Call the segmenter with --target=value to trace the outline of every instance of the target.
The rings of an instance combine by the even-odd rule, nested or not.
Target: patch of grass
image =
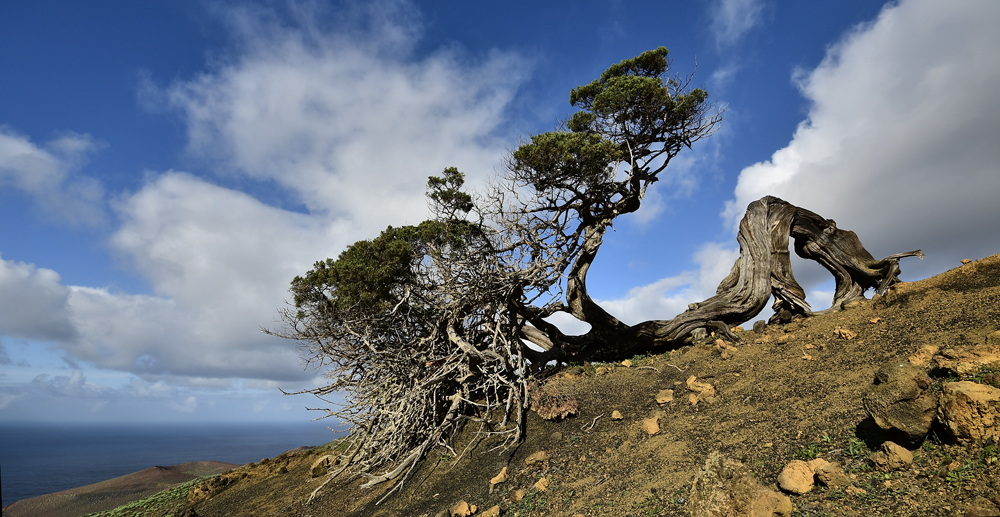
[[[818,444],[810,443],[799,447],[795,454],[796,459],[807,461],[812,460],[819,456],[823,452],[820,448]]]
[[[142,517],[154,513],[166,513],[176,511],[186,500],[187,494],[195,487],[211,477],[207,476],[192,480],[173,488],[163,491],[141,500],[134,501],[105,512],[98,512],[85,515],[84,517]]]

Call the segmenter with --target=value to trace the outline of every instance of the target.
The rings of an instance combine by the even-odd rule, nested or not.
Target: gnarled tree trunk
[[[773,321],[787,321],[796,315],[812,315],[804,291],[792,274],[788,241],[793,237],[795,251],[801,257],[817,261],[835,276],[836,292],[831,310],[838,310],[843,304],[863,299],[865,290],[873,287],[879,294],[898,281],[899,259],[911,256],[924,256],[920,250],[897,254],[877,260],[865,249],[855,233],[837,228],[835,222],[772,196],[767,196],[750,204],[741,223],[737,238],[742,253],[729,274],[720,284],[714,297],[690,305],[687,311],[670,320],[653,320],[630,326],[613,317],[591,299],[586,289],[586,274],[601,242],[604,232],[596,232],[584,241],[583,250],[570,272],[567,284],[567,312],[591,325],[591,331],[579,336],[569,336],[535,318],[530,320],[537,328],[528,327],[526,335],[529,339],[540,330],[548,337],[548,355],[561,360],[586,360],[613,361],[638,354],[675,348],[691,342],[692,334],[698,329],[718,330],[727,334],[729,326],[747,322],[762,311],[771,297],[775,297]]]

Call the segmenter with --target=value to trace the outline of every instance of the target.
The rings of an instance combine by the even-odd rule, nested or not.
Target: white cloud
[[[598,302],[602,307],[625,323],[632,325],[649,320],[668,320],[685,311],[690,303],[701,301],[715,295],[717,286],[728,274],[739,255],[739,250],[719,243],[706,243],[693,256],[695,262],[700,267],[695,271],[687,271],[675,276],[661,279],[649,285],[633,288],[624,298]]]
[[[75,338],[76,332],[69,318],[68,301],[69,289],[62,285],[60,276],[55,271],[20,262],[7,261],[0,257],[0,335],[8,335],[29,339],[67,341]]]
[[[230,172],[276,183],[291,192],[313,213],[348,218],[365,233],[382,229],[388,224],[417,221],[425,217],[426,207],[422,194],[427,176],[452,165],[478,176],[488,174],[499,164],[505,143],[493,137],[522,74],[523,63],[511,55],[494,53],[475,63],[463,62],[455,51],[442,50],[416,62],[408,57],[420,31],[414,29],[412,16],[398,16],[399,4],[381,4],[365,14],[373,34],[323,33],[310,23],[295,29],[282,28],[258,13],[239,11],[232,15],[240,29],[243,53],[192,80],[175,82],[162,92],[168,105],[179,111],[187,123],[190,153],[211,158]]]
[[[711,11],[712,19],[710,27],[718,48],[728,48],[739,42],[745,35],[762,21],[763,0],[716,0],[712,2]]]
[[[995,58],[1000,39],[994,22],[1000,18],[1000,2],[943,3],[930,0],[908,0],[886,6],[874,22],[857,27],[831,48],[818,68],[796,77],[803,93],[812,103],[807,119],[800,124],[788,146],[775,152],[770,160],[743,169],[732,201],[728,203],[724,215],[734,228],[748,203],[770,193],[837,221],[839,227],[855,231],[876,258],[921,247],[927,254],[927,261],[907,260],[902,265],[905,276],[926,276],[957,265],[960,258],[976,258],[1000,251],[1000,235],[994,226],[1000,218],[1000,145],[1000,61]],[[817,277],[800,282],[807,287],[821,278]]]
[[[74,224],[96,224],[104,221],[103,204],[103,189],[96,180],[75,173],[87,160],[87,156],[102,145],[88,135],[69,133],[48,142],[43,149],[26,138],[0,125],[0,188],[15,188],[32,196],[39,206],[43,214],[48,218],[64,220]]]

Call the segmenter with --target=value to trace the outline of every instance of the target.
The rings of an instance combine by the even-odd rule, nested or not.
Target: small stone
[[[603,375],[607,374],[610,370],[610,368],[606,366],[599,366],[598,368],[597,366],[595,373],[598,375]]]
[[[777,480],[779,485],[783,490],[797,494],[803,494],[809,492],[813,486],[813,471],[806,462],[799,460],[793,460],[787,464],[779,475]]]
[[[542,463],[548,460],[549,457],[546,451],[537,451],[529,456],[525,461],[525,464],[530,465],[537,463]]]
[[[764,320],[758,320],[754,322],[753,327],[754,332],[759,334],[765,332],[767,325]]]
[[[694,398],[688,397],[692,405],[696,404],[700,401],[704,401],[710,403],[714,402],[716,393],[715,388],[710,384],[697,381],[695,375],[690,375],[686,382],[687,388],[695,394]]]
[[[807,344],[803,347],[806,349],[813,349],[816,347],[812,344]]]
[[[962,259],[961,262],[964,266],[965,265],[972,263],[972,260],[967,258],[966,259]]]
[[[464,500],[461,500],[450,508],[449,513],[450,517],[467,517],[473,514],[472,506]]]
[[[741,326],[735,326],[730,329],[731,332],[735,333],[739,332],[743,332],[746,330]]]
[[[331,455],[324,455],[313,462],[310,468],[310,476],[314,478],[322,475],[327,472],[329,467],[334,461],[334,457]]]
[[[522,489],[516,489],[511,492],[510,495],[511,500],[515,503],[519,502],[523,499],[525,495],[525,491]]]
[[[631,367],[633,366],[633,362],[631,360],[625,359],[627,360],[622,361],[621,364],[626,367]]]
[[[508,481],[507,468],[503,467],[499,474],[492,478],[490,481],[491,484],[494,485]]]
[[[557,431],[550,434],[550,439],[554,441],[561,441],[563,438],[563,433],[558,431]]]
[[[812,356],[808,354],[804,354],[802,357],[803,360],[809,361],[813,359],[813,357]]]
[[[657,434],[660,430],[658,423],[659,417],[655,416],[651,418],[644,419],[642,425],[642,430],[648,434],[653,435]]]
[[[868,493],[865,490],[854,486],[850,486],[845,489],[846,494],[857,496],[863,495]]]
[[[674,399],[674,391],[669,389],[665,390],[660,390],[656,396],[656,402],[659,404],[664,404],[670,402]]]
[[[965,517],[1000,517],[1000,510],[994,502],[984,498],[979,498],[971,504],[969,508],[965,512]]]
[[[848,340],[853,339],[857,337],[857,333],[841,327],[837,326],[834,330],[834,335],[843,339]]]
[[[822,458],[818,458],[809,462],[810,467],[814,470],[815,479],[825,486],[831,487],[844,486],[850,484],[850,480],[837,463],[828,462]]]
[[[611,420],[621,420],[624,418],[622,414],[618,410],[614,410],[611,415]]]
[[[939,352],[940,348],[938,345],[932,344],[924,344],[918,348],[918,350],[907,359],[909,363],[921,368],[927,368],[931,363],[933,357]]]
[[[900,471],[905,470],[911,466],[913,462],[913,457],[910,451],[891,441],[887,441],[882,444],[882,450],[871,455],[870,459],[875,465],[876,469],[885,472]]]
[[[872,324],[876,324],[882,321],[882,318],[880,317],[875,317],[873,318],[872,318],[868,321]]]
[[[499,517],[501,513],[500,505],[496,505],[486,510],[480,514],[480,517]]]
[[[547,491],[548,487],[548,483],[547,478],[541,478],[534,484],[534,488],[539,492],[543,492]]]

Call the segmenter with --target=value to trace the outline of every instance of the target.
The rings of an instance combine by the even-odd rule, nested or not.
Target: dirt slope
[[[4,508],[3,517],[73,517],[89,513],[110,510],[131,501],[144,498],[197,478],[217,475],[240,465],[210,461],[186,463],[169,467],[154,467],[109,480],[81,487],[18,501]]]
[[[861,399],[879,368],[888,361],[904,361],[923,344],[949,345],[983,341],[989,332],[1000,330],[1000,255],[994,255],[922,281],[900,285],[882,298],[848,310],[741,334],[742,342],[723,350],[710,344],[689,347],[664,355],[633,359],[633,365],[587,365],[561,372],[556,382],[576,396],[580,414],[556,423],[531,416],[528,439],[514,451],[493,451],[489,440],[475,444],[457,462],[448,451],[438,449],[403,491],[377,507],[374,502],[384,489],[357,491],[359,480],[329,486],[310,506],[303,502],[321,480],[307,477],[308,466],[325,451],[318,449],[282,460],[288,474],[260,471],[191,508],[199,515],[301,515],[305,516],[436,515],[462,499],[483,509],[499,504],[505,515],[627,516],[688,515],[686,503],[692,480],[712,450],[743,462],[763,485],[777,489],[776,477],[790,460],[820,457],[841,463],[852,477],[852,490],[820,488],[792,499],[798,515],[962,515],[982,498],[1000,496],[1000,475],[994,447],[947,445],[933,435],[915,450],[915,466],[906,472],[889,474],[874,471],[868,457],[885,439],[862,408]],[[718,400],[691,405],[686,381],[691,375],[714,386]],[[641,429],[642,419],[659,414],[660,432],[652,436]],[[510,478],[491,494],[489,480],[507,466]],[[663,389],[674,389],[675,400],[661,405],[653,399]],[[546,450],[549,460],[527,466],[527,456]],[[543,476],[550,486],[543,493],[533,486]],[[511,496],[519,488],[526,496],[517,503]],[[615,409],[625,417],[617,422],[610,418]],[[838,328],[857,334],[848,340]]]
[[[660,356],[632,358],[632,365],[584,365],[558,372],[550,381],[577,398],[579,414],[558,422],[544,421],[532,412],[526,441],[512,451],[496,450],[489,440],[468,444],[469,431],[456,449],[461,459],[444,449],[435,450],[403,490],[380,505],[374,505],[386,487],[360,491],[358,479],[332,483],[309,505],[305,499],[323,480],[309,477],[310,465],[334,445],[291,453],[217,477],[176,503],[178,516],[436,516],[462,499],[478,507],[478,514],[498,504],[504,516],[687,516],[691,482],[714,450],[743,463],[763,485],[777,490],[776,477],[790,460],[820,457],[840,463],[851,477],[850,487],[834,488],[817,487],[804,495],[792,495],[796,516],[973,516],[972,507],[1000,495],[997,449],[987,445],[958,446],[941,442],[935,433],[914,449],[914,466],[906,471],[888,474],[875,471],[868,457],[885,439],[862,408],[862,396],[871,386],[875,372],[888,361],[904,361],[924,344],[947,346],[984,341],[986,334],[1000,329],[1000,255],[991,256],[923,281],[900,285],[882,298],[853,308],[755,332],[740,332],[742,343],[695,345]],[[690,403],[689,377],[714,386],[715,402]],[[659,432],[652,436],[642,429],[643,419],[659,415]],[[505,467],[510,478],[490,493],[490,479]],[[674,399],[661,405],[654,398],[663,390],[674,389]],[[544,450],[548,459],[527,465],[526,458]],[[937,388],[943,380],[941,371],[929,370]],[[543,477],[549,486],[543,492],[535,486]],[[611,420],[612,411],[621,412],[622,420]],[[524,490],[523,500],[513,496],[516,490]],[[967,377],[983,382],[983,375]]]

